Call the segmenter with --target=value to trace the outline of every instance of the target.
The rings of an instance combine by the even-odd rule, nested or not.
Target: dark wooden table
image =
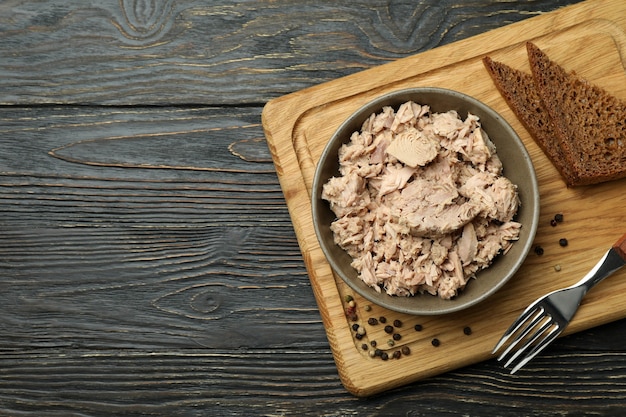
[[[572,4],[575,0],[489,1],[302,1],[34,0],[0,2],[0,416],[156,415],[161,416],[282,415],[367,416],[476,416],[603,415],[623,412],[626,401],[626,320],[562,338],[525,370],[512,378],[494,359],[366,399],[354,398],[341,385],[262,129],[260,115],[267,100]]]

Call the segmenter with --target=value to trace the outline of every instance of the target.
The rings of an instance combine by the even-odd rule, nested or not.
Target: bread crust
[[[483,62],[497,89],[538,145],[554,165],[568,186],[590,185],[626,177],[626,104],[603,89],[590,83],[573,72],[568,72],[551,59],[531,41],[526,46],[532,74],[528,74],[487,57],[483,58]]]
[[[565,157],[556,138],[556,129],[536,90],[532,75],[513,68],[500,62],[494,61],[488,56],[483,58],[483,62],[496,87],[509,106],[544,153],[550,160],[568,185],[573,185],[575,175],[569,164],[565,163]]]
[[[626,105],[617,98],[601,88],[590,83],[573,72],[568,73],[560,65],[553,61],[533,43],[527,42],[527,50],[534,81],[540,97],[555,126],[561,148],[569,163],[573,165],[576,176],[573,185],[582,185],[593,184],[626,177]]]

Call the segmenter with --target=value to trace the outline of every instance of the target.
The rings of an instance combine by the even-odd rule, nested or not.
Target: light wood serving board
[[[529,72],[524,42],[533,41],[554,60],[626,100],[626,77],[623,58],[626,54],[626,2],[622,0],[596,0],[570,6],[483,34],[272,100],[265,107],[262,115],[263,125],[320,311],[341,380],[347,390],[357,396],[367,396],[424,378],[488,359],[492,348],[505,330],[527,305],[543,294],[578,281],[626,230],[626,180],[621,180],[594,186],[569,189],[500,96],[480,61],[485,55]],[[544,255],[529,254],[523,266],[507,285],[486,301],[466,311],[442,316],[414,316],[393,312],[374,305],[355,295],[331,270],[320,248],[312,225],[310,191],[316,163],[326,143],[340,123],[366,102],[386,92],[416,86],[437,86],[461,91],[483,101],[501,114],[519,134],[532,158],[537,174],[541,198],[540,224],[534,242],[544,248]],[[585,297],[577,315],[565,332],[571,333],[626,317],[626,272],[625,268],[595,288]],[[382,316],[390,322],[401,320],[403,326],[395,330],[403,337],[391,348],[382,325],[367,325],[368,318]],[[371,358],[361,345],[373,341],[390,355],[404,345],[410,348],[411,354],[385,361],[378,357]],[[345,314],[347,295],[356,299],[357,323],[366,328],[368,334],[361,340],[356,339],[352,321]],[[549,222],[557,212],[564,214],[564,221],[553,228]],[[567,237],[569,245],[562,248],[557,241]],[[463,332],[467,325],[473,330],[469,336]],[[435,337],[440,343],[437,348],[431,342]],[[423,326],[421,332],[414,329],[416,324]]]

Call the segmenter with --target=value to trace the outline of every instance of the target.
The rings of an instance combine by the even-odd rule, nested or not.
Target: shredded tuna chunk
[[[354,132],[349,143],[344,144],[339,151],[340,176],[331,178],[323,187],[322,198],[328,201],[337,218],[330,226],[336,243],[353,258],[352,264],[364,282],[379,292],[385,291],[388,295],[405,296],[426,293],[448,299],[455,297],[480,270],[487,268],[498,254],[506,253],[518,238],[521,226],[514,218],[520,204],[516,185],[502,175],[502,165],[496,153],[496,148],[482,128],[478,117],[469,113],[463,121],[455,111],[431,114],[430,107],[407,101],[396,112],[390,106],[367,118],[359,132]],[[408,134],[424,142],[414,148],[419,155],[403,155],[398,152],[399,146],[391,146],[396,139],[406,140]]]

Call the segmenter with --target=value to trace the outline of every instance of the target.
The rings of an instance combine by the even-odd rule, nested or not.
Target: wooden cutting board
[[[554,60],[626,100],[626,76],[622,56],[626,56],[626,3],[622,0],[599,0],[584,2],[467,39],[272,100],[265,106],[262,116],[264,129],[318,304],[342,383],[354,395],[367,396],[424,378],[488,359],[492,348],[505,330],[526,306],[543,294],[578,281],[626,230],[626,180],[620,180],[600,185],[569,189],[497,92],[481,61],[485,55],[529,72],[525,48],[525,41],[533,41]],[[463,312],[435,317],[400,314],[376,306],[357,296],[332,272],[318,244],[311,220],[310,190],[316,163],[325,144],[342,121],[366,102],[386,92],[414,86],[437,86],[457,90],[478,98],[499,112],[520,135],[532,158],[537,174],[541,196],[540,223],[535,241],[545,249],[542,256],[531,253],[520,270],[506,286],[483,303]],[[588,293],[565,335],[626,317],[626,268],[605,281]],[[400,320],[402,324],[393,331],[402,337],[391,346],[383,325],[368,325],[370,317]],[[392,358],[386,361],[369,355],[361,346],[373,341]],[[356,321],[346,316],[346,296],[352,296],[356,302]],[[352,327],[356,323],[368,332],[360,341]],[[564,221],[555,227],[549,223],[556,213],[564,214]],[[393,352],[407,346],[411,353],[394,359]],[[568,238],[569,246],[560,247],[559,238]]]

